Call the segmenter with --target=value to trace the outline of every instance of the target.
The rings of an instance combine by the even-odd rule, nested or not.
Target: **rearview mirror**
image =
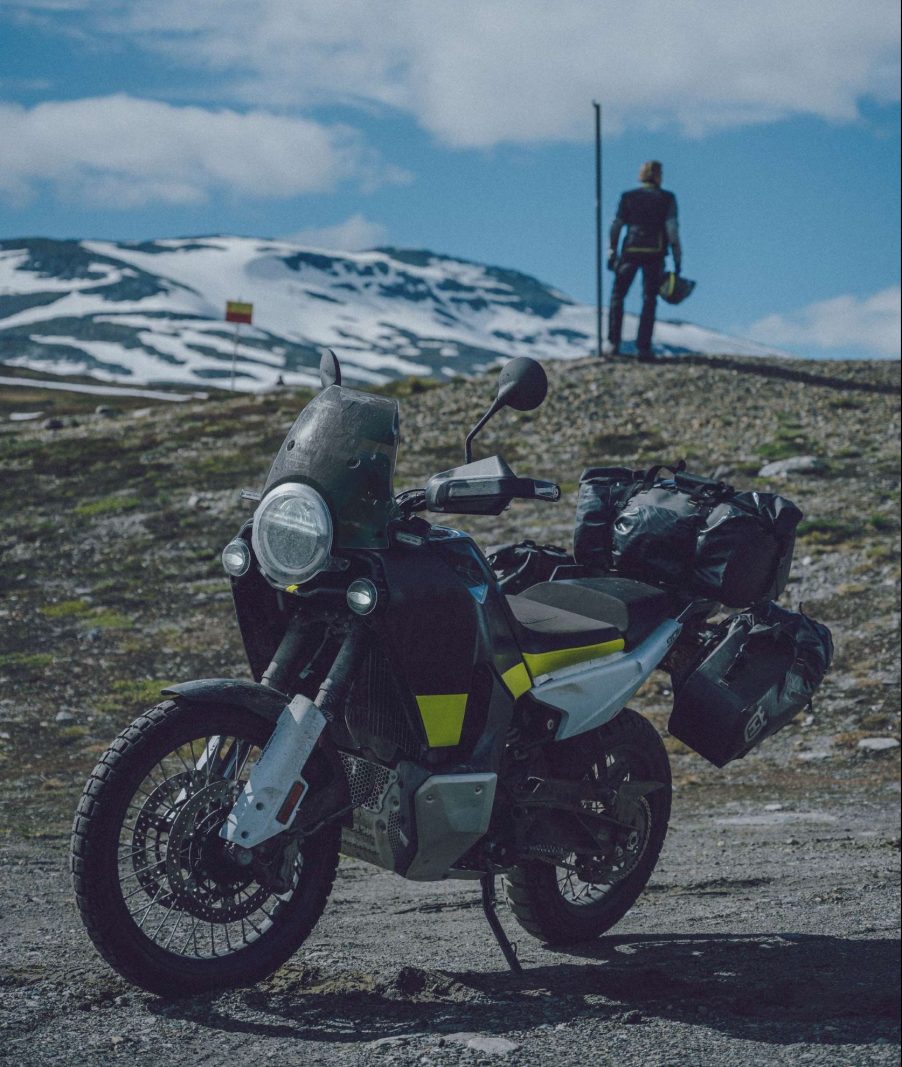
[[[497,394],[491,406],[468,434],[465,443],[465,458],[467,463],[472,462],[472,443],[474,438],[492,416],[504,407],[511,407],[517,410],[526,411],[536,409],[544,400],[547,393],[547,377],[541,364],[528,357],[517,357],[505,364],[500,373]]]
[[[497,398],[497,408],[507,406],[522,411],[532,410],[541,405],[547,394],[547,376],[540,363],[529,357],[518,357],[509,361],[500,371]]]

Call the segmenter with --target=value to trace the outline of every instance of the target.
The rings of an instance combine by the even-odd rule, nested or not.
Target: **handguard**
[[[220,837],[243,848],[252,848],[289,828],[308,789],[308,785],[301,773],[319,738],[327,721],[317,706],[305,696],[297,694],[282,712],[274,730],[250,774],[248,782],[233,806],[220,832]]]

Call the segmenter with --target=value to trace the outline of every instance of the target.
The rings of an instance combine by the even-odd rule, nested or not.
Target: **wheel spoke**
[[[169,946],[178,930],[185,912],[181,910],[179,910],[176,923],[163,946],[164,950],[169,948]]]

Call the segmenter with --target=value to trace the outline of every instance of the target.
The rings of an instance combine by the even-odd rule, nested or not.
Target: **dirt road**
[[[775,795],[760,790],[678,789],[671,832],[649,889],[611,937],[567,953],[547,950],[519,930],[504,907],[501,916],[518,945],[526,973],[510,976],[480,913],[478,887],[472,883],[412,884],[353,861],[344,861],[330,906],[311,941],[272,980],[252,989],[170,1004],[130,989],[95,956],[72,909],[63,833],[36,839],[7,838],[0,850],[0,1056],[18,1065],[133,1062],[159,1064],[605,1064],[679,1067],[790,1064],[898,1064],[899,944],[898,785],[873,783],[864,800],[852,780],[815,797],[804,774]]]

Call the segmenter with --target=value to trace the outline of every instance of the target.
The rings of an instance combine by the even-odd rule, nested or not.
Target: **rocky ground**
[[[666,734],[668,679],[654,679],[636,703],[665,734],[677,785],[672,831],[653,883],[613,937],[567,956],[520,937],[526,976],[509,977],[481,918],[473,888],[459,884],[416,886],[355,863],[343,864],[332,902],[310,945],[272,980],[255,990],[169,1005],[129,990],[95,957],[74,916],[65,871],[66,832],[84,778],[112,735],[174,678],[245,672],[218,551],[247,513],[235,490],[258,485],[302,398],[285,393],[104,412],[54,399],[46,414],[64,425],[0,421],[0,554],[0,984],[0,1054],[27,1064],[106,1060],[140,1057],[148,1062],[452,1063],[456,1062],[677,1064],[898,1063],[899,551],[899,364],[819,363],[701,357],[656,365],[577,363],[551,366],[549,400],[534,414],[501,414],[482,437],[482,452],[501,450],[517,472],[561,481],[566,499],[561,504],[517,504],[497,520],[466,522],[486,546],[524,537],[568,544],[579,471],[588,464],[688,459],[690,469],[791,496],[807,512],[785,601],[830,624],[838,646],[835,664],[812,711],[746,759],[718,772]],[[398,489],[460,461],[463,432],[492,396],[485,380],[430,388],[413,381],[400,385],[404,440]],[[758,472],[801,455],[817,459],[786,475]]]

